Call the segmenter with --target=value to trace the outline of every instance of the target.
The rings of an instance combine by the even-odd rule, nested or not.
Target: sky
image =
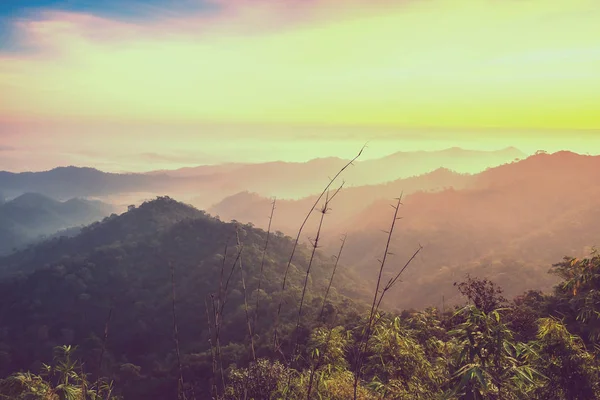
[[[379,157],[395,151],[434,150],[455,146],[491,150],[513,145],[526,152],[567,149],[583,153],[600,154],[600,2],[594,0],[61,0],[1,0],[0,5],[0,169],[18,171],[47,169],[60,165],[86,165],[112,171],[139,171],[226,162],[298,161],[327,156],[351,158],[365,141],[370,141],[367,157]]]

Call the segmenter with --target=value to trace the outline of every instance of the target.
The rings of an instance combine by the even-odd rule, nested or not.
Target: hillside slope
[[[9,253],[15,248],[28,244],[42,236],[52,235],[58,231],[83,225],[99,220],[113,212],[113,207],[105,203],[74,198],[63,203],[36,193],[26,193],[10,201],[0,204],[0,255]]]
[[[435,193],[420,192],[406,196],[401,212],[403,218],[398,225],[392,251],[400,256],[411,254],[419,243],[425,246],[422,256],[405,276],[406,290],[394,300],[394,305],[419,307],[430,304],[439,306],[456,298],[453,282],[463,279],[466,273],[491,278],[505,288],[509,296],[514,296],[529,288],[549,290],[557,280],[546,273],[552,263],[566,255],[580,256],[587,253],[592,246],[600,245],[600,215],[597,200],[600,196],[600,157],[578,155],[573,153],[560,152],[553,154],[540,154],[519,162],[490,169],[474,176],[462,190],[450,189]],[[341,230],[349,232],[348,258],[353,260],[357,271],[362,271],[364,276],[372,276],[367,271],[381,251],[376,244],[382,235],[378,230],[390,221],[390,199],[383,199],[374,203],[347,221]]]
[[[326,231],[332,231],[336,234],[343,231],[342,227],[351,219],[372,203],[382,199],[390,199],[396,197],[402,192],[406,195],[420,191],[440,191],[449,187],[460,189],[468,186],[473,175],[459,174],[444,168],[440,168],[425,174],[402,179],[398,179],[387,183],[342,188],[332,204],[332,209],[324,227]],[[208,209],[212,215],[218,215],[225,220],[235,220],[243,222],[251,222],[262,228],[266,228],[268,221],[267,217],[272,200],[255,193],[243,192],[226,198]],[[312,207],[318,196],[314,195],[295,200],[281,199],[277,201],[277,209],[273,224],[274,228],[290,234],[296,231],[301,224],[307,211]],[[311,217],[310,222],[314,224],[319,215],[315,212]]]
[[[568,152],[559,152],[552,154],[538,154],[523,160],[488,169],[478,174],[464,175],[442,169],[423,175],[379,185],[369,185],[343,189],[331,204],[331,209],[324,222],[322,243],[329,252],[336,250],[338,234],[348,233],[348,246],[344,255],[354,269],[366,279],[373,280],[378,258],[382,255],[383,230],[389,226],[393,211],[388,205],[403,192],[402,220],[398,224],[391,244],[393,253],[398,254],[400,262],[409,257],[420,243],[426,248],[406,275],[406,289],[394,296],[390,296],[388,305],[395,307],[421,307],[431,305],[453,304],[458,298],[453,283],[464,278],[466,273],[490,277],[506,288],[509,295],[514,296],[527,289],[550,289],[557,279],[546,273],[551,263],[567,254],[579,255],[587,253],[590,247],[599,244],[600,230],[597,225],[600,215],[596,204],[600,194],[600,156],[586,156]],[[252,193],[239,193],[213,206],[209,211],[224,218],[266,226],[272,201]],[[311,196],[297,201],[277,200],[273,226],[289,234],[294,234],[317,197]],[[307,226],[312,236],[320,213],[313,213]]]
[[[0,260],[0,268],[9,276],[0,281],[0,318],[3,322],[1,342],[0,376],[22,368],[32,369],[49,360],[53,346],[64,343],[79,345],[81,357],[91,370],[97,367],[102,346],[102,337],[109,312],[111,316],[105,363],[105,373],[118,375],[124,368],[136,372],[131,381],[119,382],[127,399],[171,398],[176,380],[172,327],[171,266],[174,270],[181,349],[187,368],[195,369],[204,389],[210,368],[205,304],[218,290],[222,265],[226,276],[231,272],[225,323],[221,339],[226,362],[243,363],[250,355],[241,343],[248,343],[245,329],[244,298],[239,265],[234,263],[236,251],[233,241],[237,225],[243,248],[242,258],[248,299],[252,311],[257,288],[262,248],[267,233],[251,227],[224,223],[197,210],[168,198],[158,198],[122,215],[113,217],[89,227],[76,237],[52,240],[25,252]],[[293,244],[288,237],[272,235],[262,281],[260,318],[255,328],[258,353],[268,352],[283,272]],[[289,332],[295,321],[296,309],[310,255],[309,248],[300,245],[291,267],[281,315],[281,329]],[[333,267],[332,259],[317,253],[308,284],[306,321],[318,310]],[[341,267],[329,297],[334,305],[346,301],[345,312],[352,310],[348,298],[367,297],[359,281]],[[230,241],[226,259],[223,265],[224,244]]]

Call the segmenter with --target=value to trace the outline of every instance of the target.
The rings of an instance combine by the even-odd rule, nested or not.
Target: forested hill
[[[220,282],[229,285],[221,338],[224,362],[243,362],[250,356],[243,345],[247,340],[244,300],[254,309],[266,232],[249,226],[223,222],[164,196],[118,216],[113,216],[86,228],[76,237],[54,239],[28,250],[0,260],[0,268],[5,276],[0,283],[0,377],[21,369],[39,371],[42,362],[50,362],[53,348],[61,344],[79,345],[78,356],[84,361],[89,372],[97,373],[103,346],[103,334],[110,314],[109,331],[102,374],[118,377],[120,388],[126,399],[171,398],[175,388],[171,273],[174,273],[181,352],[187,366],[205,381],[210,374],[207,320],[205,305],[218,290]],[[283,275],[294,242],[280,234],[271,234],[264,269],[258,318],[255,328],[257,354],[264,353],[270,347],[274,320],[278,303],[274,297],[281,289]],[[289,333],[296,321],[297,305],[312,249],[299,245],[290,268],[281,315],[280,331]],[[320,311],[321,301],[333,269],[334,260],[316,253],[305,299],[305,321],[312,321]],[[340,267],[329,297],[334,305],[344,303],[345,314],[354,308],[346,297],[367,298],[360,284]],[[242,262],[247,291],[244,297],[238,253]],[[236,247],[236,232],[242,245]],[[225,244],[229,244],[224,262]]]
[[[49,240],[0,260],[0,277],[13,273],[21,273],[28,272],[65,257],[80,257],[99,247],[109,246],[115,244],[142,240],[146,237],[155,235],[168,229],[181,220],[203,217],[204,213],[192,207],[166,197],[145,203],[141,206],[121,215],[114,214],[83,228],[78,236],[72,237],[57,236]]]
[[[101,202],[75,198],[62,202],[53,199],[37,193],[27,193],[6,202],[0,202],[0,255],[6,254],[37,239],[42,235],[51,235],[60,230],[89,224],[94,221],[99,220],[110,214],[113,210],[113,206]]]

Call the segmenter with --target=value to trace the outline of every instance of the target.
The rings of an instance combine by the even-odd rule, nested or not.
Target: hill
[[[595,200],[600,194],[600,157],[560,152],[553,154],[539,154],[522,161],[493,168],[473,176],[462,190],[450,189],[434,193],[418,192],[405,197],[401,214],[403,218],[397,229],[397,238],[392,244],[392,251],[400,256],[410,254],[420,242],[426,249],[413,270],[408,271],[404,279],[409,284],[402,296],[395,299],[393,304],[405,307],[418,307],[428,304],[440,306],[458,299],[453,283],[464,278],[466,273],[489,277],[507,289],[507,295],[514,296],[529,288],[549,290],[557,280],[546,273],[552,263],[568,254],[580,256],[599,243],[600,229],[597,224],[600,215]],[[380,252],[372,244],[381,239],[381,234],[376,234],[383,224],[390,224],[389,199],[380,199],[350,219],[340,229],[349,233],[348,258],[354,260],[357,271],[367,271]]]
[[[29,192],[40,193],[53,198],[62,199],[74,197],[99,197],[125,193],[152,193],[176,188],[185,184],[185,180],[175,180],[165,175],[149,176],[142,174],[128,174],[108,173],[92,168],[86,168],[69,166],[55,168],[49,171],[13,173],[0,170],[0,185],[6,194],[16,196]],[[200,177],[195,181],[201,181]]]
[[[527,289],[550,289],[557,279],[546,273],[551,263],[567,254],[578,256],[587,252],[591,246],[597,245],[600,232],[596,222],[599,217],[595,201],[600,194],[600,157],[579,155],[571,152],[558,152],[553,154],[540,153],[522,160],[495,167],[473,175],[461,174],[442,169],[423,175],[384,184],[343,188],[332,203],[330,212],[325,220],[321,242],[330,253],[336,250],[338,234],[348,233],[348,247],[344,255],[356,272],[371,280],[376,279],[372,269],[381,253],[382,230],[389,226],[392,211],[388,205],[403,192],[402,220],[396,231],[396,239],[392,241],[392,252],[403,258],[409,256],[420,243],[427,248],[404,278],[410,284],[400,297],[389,296],[389,307],[420,307],[432,305],[452,304],[460,299],[452,283],[464,278],[467,273],[488,276],[507,289],[507,295],[514,296]],[[271,201],[256,194],[244,192],[228,198],[210,208],[210,212],[223,218],[254,223],[263,228],[267,224]],[[313,205],[316,195],[298,200],[277,200],[273,227],[289,234],[295,233],[302,222],[303,216]],[[320,214],[314,213],[307,224],[312,231]]]
[[[103,218],[113,212],[113,207],[105,203],[74,198],[64,202],[60,202],[45,196],[35,193],[26,193],[10,201],[0,204],[0,255],[9,253],[15,248],[21,247],[41,238],[41,237],[54,234],[58,231],[88,224]]]
[[[577,400],[598,400],[599,364],[597,297],[600,256],[595,252],[583,259],[566,258],[552,267],[560,283],[549,293],[529,291],[508,302],[499,287],[486,279],[468,278],[455,288],[469,304],[441,310],[433,308],[389,312],[381,307],[372,312],[358,301],[366,295],[357,282],[361,282],[344,268],[336,277],[335,286],[321,316],[322,294],[331,271],[331,262],[318,254],[315,263],[309,263],[309,249],[301,246],[290,272],[288,289],[281,294],[279,283],[292,241],[280,234],[274,235],[265,267],[262,290],[257,289],[262,244],[266,233],[246,225],[225,223],[169,198],[161,198],[95,225],[88,233],[98,229],[98,246],[85,254],[67,253],[60,261],[0,282],[0,376],[0,396],[13,399],[59,398],[56,393],[92,400],[98,391],[108,400],[160,398],[166,400],[216,398],[220,400],[265,399],[428,399],[532,399],[567,398]],[[296,311],[304,270],[312,265],[303,315]],[[271,342],[275,325],[285,346],[273,352]],[[254,320],[253,294],[261,293],[262,307]],[[237,235],[244,247],[222,245]],[[283,299],[283,313],[277,313],[278,299]],[[380,301],[387,292],[387,286],[377,294]],[[296,330],[296,315],[305,317]],[[61,249],[61,241],[49,244]]]
[[[235,233],[237,229],[243,248],[242,253],[247,299],[253,308],[266,232],[251,227],[222,222],[200,211],[166,197],[162,197],[83,229],[79,235],[51,240],[7,258],[0,259],[0,270],[4,277],[0,282],[0,318],[3,322],[0,350],[0,376],[22,369],[37,369],[51,358],[53,347],[61,343],[79,345],[79,356],[85,361],[89,372],[97,373],[103,345],[102,336],[110,314],[109,331],[103,373],[117,376],[126,399],[171,398],[177,382],[172,337],[172,300],[171,273],[174,272],[181,351],[187,368],[198,375],[199,391],[206,390],[210,367],[205,302],[218,292],[223,267],[231,276],[221,342],[225,363],[244,362],[249,356],[240,344],[247,341],[246,321],[243,306],[245,297],[240,275],[241,267],[236,258]],[[290,238],[280,235],[272,235],[264,268],[259,319],[255,326],[257,352],[261,354],[270,350],[274,316],[283,273],[293,244]],[[311,253],[307,247],[300,245],[291,267],[281,317],[281,332],[289,332],[295,322],[296,306]],[[308,284],[306,318],[317,313],[333,267],[332,259],[317,253]],[[333,305],[346,301],[345,313],[354,309],[346,299],[366,297],[361,285],[348,272],[340,269],[329,297]],[[228,241],[229,247],[224,261],[224,249]]]
[[[376,185],[368,185],[343,188],[337,196],[325,226],[325,230],[341,233],[341,227],[363,210],[367,206],[378,200],[395,198],[400,193],[410,194],[419,191],[440,191],[449,187],[459,189],[467,186],[472,175],[459,174],[444,168],[440,168],[425,174]],[[272,199],[265,198],[256,193],[251,193],[246,191],[226,198],[207,209],[213,215],[218,215],[225,220],[237,220],[243,222],[250,222],[266,229],[268,212],[271,206]],[[296,231],[300,225],[307,211],[312,207],[318,196],[314,195],[295,200],[281,199],[277,201],[277,212],[272,224],[274,228],[290,234]],[[310,220],[313,224],[318,215],[313,213]]]

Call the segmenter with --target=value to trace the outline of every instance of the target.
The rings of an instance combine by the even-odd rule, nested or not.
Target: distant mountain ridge
[[[245,190],[258,193],[266,197],[275,196],[282,198],[299,198],[318,192],[329,174],[340,169],[348,160],[331,157],[315,159],[302,163],[280,161],[254,164],[228,164],[196,167],[170,171],[155,171],[143,174],[126,174],[106,173],[93,168],[61,167],[49,171],[20,173],[0,172],[0,189],[5,195],[16,196],[28,192],[38,192],[55,198],[96,197],[135,193],[148,193],[154,196],[167,193],[204,208],[208,207],[226,197]],[[398,152],[379,159],[358,160],[352,168],[348,169],[346,176],[348,187],[382,183],[427,173],[442,167],[459,172],[477,172],[486,168],[510,162],[526,155],[514,148],[492,151],[481,151],[453,148],[441,151],[421,152]]]
[[[61,202],[37,193],[26,193],[0,205],[0,254],[6,254],[16,247],[20,247],[38,239],[42,236],[51,235],[61,230],[89,224],[106,216],[114,211],[113,206],[97,201],[93,201],[76,198]]]
[[[214,165],[203,165],[195,167],[186,167],[173,170],[161,170],[151,171],[145,174],[157,175],[164,174],[171,176],[184,176],[205,175],[217,172],[229,172],[260,165],[271,166],[278,166],[286,164],[292,166],[301,166],[309,164],[314,164],[320,166],[325,166],[333,164],[340,164],[350,160],[337,157],[315,158],[305,162],[294,162],[274,161],[262,163],[230,163]],[[363,160],[357,160],[355,164],[364,164],[375,163],[384,160],[390,160],[408,157],[450,156],[454,157],[479,156],[484,155],[494,157],[499,157],[505,160],[511,161],[517,158],[527,157],[527,154],[512,146],[501,149],[488,151],[463,149],[459,147],[454,147],[442,150],[424,151],[398,151],[386,156],[373,159]],[[441,165],[437,167],[443,167],[453,169],[449,166]]]
[[[30,192],[41,193],[56,198],[86,197],[106,194],[117,193],[123,191],[134,191],[146,189],[168,179],[161,177],[153,179],[140,174],[119,174],[103,172],[93,168],[68,166],[70,167],[58,167],[49,171],[13,173],[0,170],[0,187],[5,194],[10,193],[20,194]]]
[[[600,156],[581,155],[569,152],[558,152],[553,154],[538,154],[518,162],[493,168],[472,176],[462,189],[454,188],[433,193],[419,192],[405,196],[401,210],[402,220],[398,226],[397,238],[390,251],[400,255],[410,254],[419,243],[425,246],[423,259],[418,268],[409,271],[404,278],[408,284],[397,301],[407,307],[422,305],[426,298],[440,306],[441,295],[446,295],[445,301],[451,302],[452,283],[463,278],[466,273],[490,278],[506,289],[508,296],[529,288],[548,290],[556,281],[546,273],[552,263],[566,255],[584,256],[593,246],[600,246],[600,208],[597,200],[600,196]],[[355,260],[358,270],[364,270],[379,254],[378,249],[370,247],[373,234],[390,221],[389,199],[381,199],[369,206],[338,228],[349,234],[348,258]]]
[[[326,221],[326,229],[339,229],[340,225],[346,224],[349,219],[374,202],[381,199],[390,199],[396,197],[401,193],[409,195],[418,191],[440,191],[449,187],[460,189],[466,187],[473,178],[472,175],[456,173],[445,168],[440,168],[425,174],[376,185],[369,185],[343,188],[332,203],[332,211]],[[255,193],[244,191],[228,197],[210,207],[207,211],[213,215],[218,215],[225,220],[230,220],[234,219],[243,222],[251,222],[262,228],[266,228],[268,211],[272,200]],[[306,213],[314,203],[318,196],[314,195],[295,200],[277,199],[277,211],[273,223],[274,228],[290,234],[296,230],[301,223]],[[309,221],[318,217],[314,212]]]

